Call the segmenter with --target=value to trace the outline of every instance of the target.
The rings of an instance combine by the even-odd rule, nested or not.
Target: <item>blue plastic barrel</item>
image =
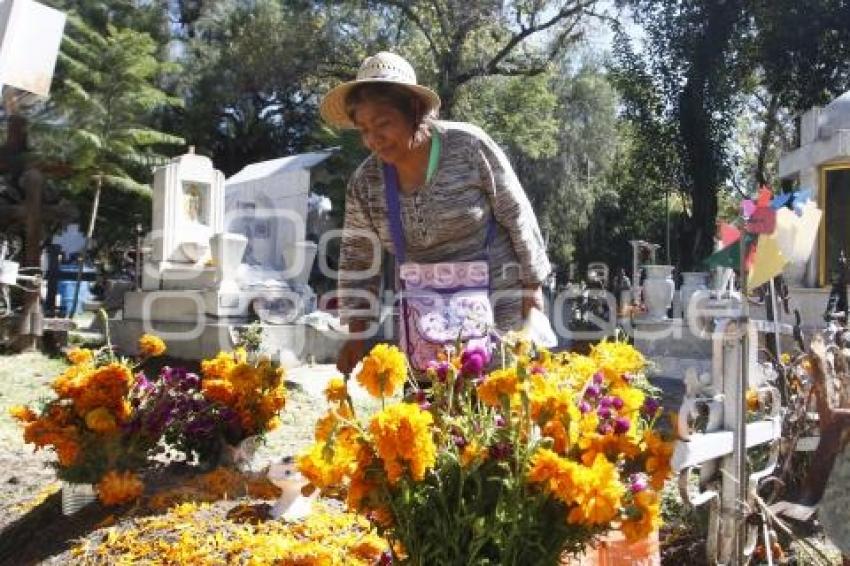
[[[60,298],[60,307],[63,313],[69,313],[73,304],[76,284],[77,264],[68,263],[60,265],[59,269],[62,278],[57,283],[57,293]],[[91,281],[81,280],[77,306],[75,314],[83,312],[84,302],[92,297],[91,288]],[[92,276],[96,273],[95,268],[91,266],[84,266],[83,273]]]

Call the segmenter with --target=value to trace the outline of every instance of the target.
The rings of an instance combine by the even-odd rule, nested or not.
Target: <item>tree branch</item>
[[[401,0],[377,0],[381,3],[399,9],[404,16],[408,18],[421,32],[424,36],[434,57],[439,59],[439,52],[432,36],[422,20],[419,16],[413,9],[409,1]]]
[[[564,7],[556,14],[544,22],[526,27],[522,26],[488,62],[481,66],[471,69],[457,77],[458,85],[466,82],[477,76],[481,76],[498,74],[503,75],[526,75],[539,74],[542,70],[539,65],[534,66],[529,73],[519,69],[507,69],[501,66],[504,61],[514,49],[532,35],[550,28],[566,19],[577,15],[596,3],[596,0],[578,0],[576,4],[570,8]],[[553,60],[563,46],[559,40],[553,50],[545,60],[549,61]],[[572,30],[577,23],[573,23],[568,32]]]

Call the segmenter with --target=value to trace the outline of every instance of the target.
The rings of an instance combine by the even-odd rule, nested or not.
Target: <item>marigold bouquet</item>
[[[72,349],[67,353],[71,365],[51,384],[56,398],[46,401],[39,411],[23,406],[12,407],[11,414],[23,425],[25,442],[34,444],[36,448],[52,448],[57,455],[56,469],[60,479],[73,483],[100,483],[100,492],[108,503],[120,503],[137,497],[141,492],[141,483],[132,473],[147,465],[147,458],[157,439],[136,435],[130,425],[136,409],[131,401],[130,393],[135,384],[134,365],[130,360],[117,358],[109,346],[97,351],[81,348]],[[156,336],[146,335],[139,341],[143,358],[159,355],[165,351],[165,344]]]
[[[604,342],[594,347],[589,357],[571,353],[553,354],[523,342],[513,344],[496,370],[486,372],[491,356],[483,347],[469,344],[463,352],[434,361],[428,372],[433,384],[429,391],[415,389],[410,401],[386,405],[366,423],[358,421],[343,377],[331,381],[326,392],[331,409],[316,425],[316,443],[298,459],[299,469],[311,483],[327,494],[345,500],[349,508],[367,516],[391,544],[395,559],[412,564],[557,564],[564,553],[579,553],[595,536],[617,528],[631,541],[645,536],[659,527],[659,491],[668,475],[671,446],[656,428],[661,408],[642,372],[646,363],[638,351],[626,343]],[[405,356],[392,346],[379,345],[367,356],[356,379],[371,393],[382,399],[395,393],[408,376]]]
[[[285,406],[286,390],[283,380],[285,370],[271,362],[267,356],[258,356],[252,361],[244,348],[238,348],[232,352],[220,352],[215,358],[201,362],[201,389],[205,398],[232,411],[234,420],[228,440],[233,444],[251,436],[260,435],[275,429],[280,425],[278,414]]]

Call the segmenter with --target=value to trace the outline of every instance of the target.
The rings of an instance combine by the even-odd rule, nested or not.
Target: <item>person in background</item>
[[[338,288],[341,316],[352,332],[362,332],[378,318],[363,295],[378,296],[381,270],[379,245],[391,253],[395,253],[387,207],[383,164],[394,166],[397,172],[400,213],[407,261],[424,263],[459,262],[479,259],[485,251],[489,264],[490,287],[495,323],[499,330],[519,329],[531,308],[543,309],[542,285],[551,269],[535,213],[505,154],[482,129],[467,123],[443,121],[437,118],[441,100],[432,90],[417,84],[415,72],[407,61],[394,53],[381,52],[364,60],[354,80],[334,87],[323,99],[319,110],[324,120],[337,128],[356,128],[370,154],[354,173],[347,186]],[[348,373],[365,353],[365,340],[352,338],[343,346],[337,365],[341,372]]]

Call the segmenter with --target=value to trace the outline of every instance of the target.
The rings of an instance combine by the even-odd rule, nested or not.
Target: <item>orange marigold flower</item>
[[[564,454],[569,444],[567,430],[562,421],[553,419],[546,423],[542,430],[542,435],[553,440],[553,451],[559,454]]]
[[[408,468],[414,481],[422,481],[427,470],[434,466],[436,459],[436,448],[431,429],[433,418],[430,412],[422,410],[417,404],[399,403],[390,406],[373,416],[370,422],[369,430],[373,437],[378,456],[382,459],[390,484],[395,484],[403,473],[405,464]]]
[[[219,402],[226,405],[231,405],[235,399],[235,395],[233,386],[229,381],[222,379],[205,379],[202,383],[202,390],[205,397],[209,400]]]
[[[620,482],[617,467],[600,454],[589,467],[582,467],[574,477],[574,493],[573,498],[576,504],[570,511],[568,518],[569,524],[604,525],[608,523],[618,515],[621,503],[621,499],[625,493],[625,486]]]
[[[460,462],[462,467],[466,468],[473,464],[477,459],[482,458],[487,455],[487,450],[481,447],[476,440],[473,440],[466,445],[461,452],[460,457]]]
[[[100,434],[107,434],[116,431],[118,427],[115,418],[109,410],[104,407],[99,407],[88,412],[85,416],[86,426],[91,430]]]
[[[556,453],[551,450],[541,448],[535,452],[531,459],[530,466],[527,477],[529,482],[536,483],[547,483],[552,479],[557,477],[561,469],[562,460]]]
[[[76,462],[80,454],[80,447],[78,443],[71,439],[67,438],[62,440],[58,440],[54,445],[60,465],[64,467],[69,467]]]
[[[113,470],[106,473],[97,486],[98,496],[102,503],[107,506],[126,504],[139,498],[144,490],[144,484],[136,475],[129,471],[119,472]]]
[[[648,431],[644,438],[646,444],[648,456],[645,465],[646,471],[650,476],[650,484],[652,488],[658,490],[662,489],[665,481],[672,471],[670,461],[674,448],[674,443],[664,441],[660,434],[654,431]]]
[[[386,344],[377,344],[363,361],[361,370],[357,376],[358,382],[374,397],[379,398],[393,395],[405,381],[407,377],[407,362],[405,356],[397,347]]]
[[[25,405],[15,405],[9,409],[10,416],[22,423],[29,423],[35,421],[38,417],[35,412]]]
[[[93,360],[93,353],[90,349],[84,348],[74,348],[67,352],[67,357],[70,362],[75,365],[81,365],[91,363]]]
[[[138,346],[140,355],[146,357],[152,357],[161,356],[166,350],[166,346],[163,340],[157,336],[150,334],[143,334],[138,341]]]
[[[279,417],[275,416],[268,420],[265,427],[266,431],[272,431],[280,427],[281,421]]]
[[[345,380],[340,376],[331,378],[324,392],[327,400],[330,402],[341,402],[346,400],[348,396],[347,386]]]
[[[746,401],[748,410],[754,412],[759,410],[760,406],[760,401],[758,391],[755,389],[751,388],[746,391]]]
[[[518,390],[518,378],[514,368],[507,368],[493,371],[487,377],[477,388],[478,395],[482,402],[493,407],[500,407],[502,396],[506,396],[510,399]]]

